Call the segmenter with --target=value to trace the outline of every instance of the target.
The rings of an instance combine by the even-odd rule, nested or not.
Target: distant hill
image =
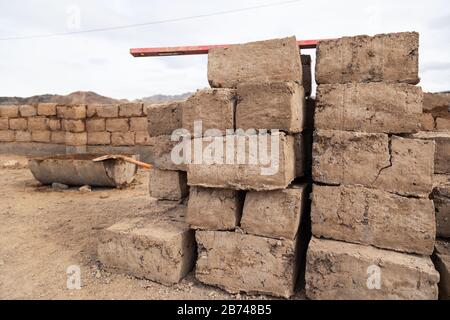
[[[49,103],[72,104],[111,104],[124,102],[128,102],[128,100],[124,99],[119,100],[103,96],[91,91],[77,91],[65,96],[63,95],[50,94],[38,95],[25,98],[17,97],[0,97],[0,104],[26,104]]]
[[[127,99],[115,99],[103,96],[91,91],[77,91],[68,95],[46,94],[33,96],[24,98],[22,97],[0,97],[0,105],[11,104],[26,104],[49,103],[72,104],[111,104],[129,102]],[[184,100],[192,94],[192,91],[177,95],[167,95],[159,94],[134,100],[134,102],[157,103]]]
[[[194,93],[191,92],[187,92],[182,94],[176,95],[167,95],[159,94],[146,97],[136,100],[148,103],[160,103],[174,101],[184,100]]]

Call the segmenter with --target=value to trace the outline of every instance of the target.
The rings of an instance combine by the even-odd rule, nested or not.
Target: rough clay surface
[[[368,189],[363,187],[331,186],[323,186],[315,185],[313,189],[311,216],[313,236],[368,245],[373,245],[381,248],[410,253],[415,253],[425,255],[431,255],[433,251],[436,232],[436,227],[433,202],[428,199],[420,199],[403,197],[375,189]]]
[[[431,140],[435,141],[436,146],[435,149],[435,157],[434,155],[435,163],[434,167],[435,169],[434,173],[441,174],[450,174],[450,132],[446,133],[442,132],[419,132],[419,133],[412,135],[413,138]]]
[[[183,128],[189,130],[191,136],[200,137],[204,135],[212,136],[221,135],[225,135],[227,129],[232,130],[234,129],[234,110],[236,99],[235,97],[236,91],[232,89],[204,89],[197,92],[188,98],[184,106],[182,114],[182,122]],[[194,122],[201,121],[202,132],[194,131]],[[215,129],[220,130],[221,134],[217,134],[208,132],[204,132],[210,129]]]
[[[405,84],[373,83],[352,83],[350,84],[326,84],[318,86],[316,98],[315,121],[316,129],[326,129],[358,131],[381,133],[408,133],[420,131],[422,113],[423,95],[421,88],[416,86]]]
[[[307,201],[306,184],[301,185],[294,185],[288,189],[282,190],[259,192],[247,192],[243,212],[241,223],[241,229],[248,233],[273,238],[283,238],[293,240],[295,239],[300,226],[301,218],[304,213],[305,202]]]
[[[233,45],[227,48],[215,48],[208,51],[208,81],[212,87],[234,88],[239,84],[251,82],[254,83],[284,81],[293,81],[302,82],[302,66],[300,58],[299,49],[294,36],[286,38],[254,42],[243,44]]]
[[[435,252],[440,254],[450,256],[450,243],[449,239],[437,239],[435,245]]]
[[[419,34],[415,32],[380,34],[373,37],[365,36],[345,37],[334,40],[328,40],[320,41],[317,47],[316,54],[316,82],[319,84],[361,82],[375,82],[386,81],[401,82],[413,84],[419,83],[420,79],[418,75]]]
[[[305,96],[303,87],[295,82],[272,82],[270,83],[244,84],[237,86],[237,90],[238,102],[236,110],[236,128],[245,130],[252,129],[258,130],[263,129],[271,130],[276,129],[291,133],[298,133],[302,131],[303,127],[305,107]]]
[[[355,132],[349,132],[333,130],[316,130],[314,135],[313,154],[313,178],[315,182],[336,185],[342,184],[351,185],[359,184],[364,186],[377,188],[402,195],[427,197],[432,190],[434,166],[434,158],[435,146],[433,141],[414,139],[408,139],[395,136],[389,137],[385,134],[378,134]]]
[[[177,129],[182,127],[182,113],[184,106],[184,102],[176,101],[177,102],[172,102],[160,104],[155,104],[147,106],[148,132],[151,137],[163,135],[171,135],[173,131]]]
[[[436,131],[445,132],[450,132],[450,119],[446,119],[438,117],[435,122],[436,130]]]
[[[192,186],[197,186],[215,188],[246,190],[274,190],[286,188],[295,178],[295,169],[294,138],[281,133],[276,135],[267,137],[266,143],[260,141],[261,145],[266,145],[269,164],[264,164],[260,161],[256,161],[256,165],[249,162],[250,149],[249,145],[255,143],[252,139],[256,139],[256,135],[244,136],[230,135],[223,139],[219,136],[219,146],[223,146],[223,150],[226,150],[226,139],[229,139],[229,145],[234,145],[234,150],[229,152],[233,157],[228,165],[225,158],[223,159],[225,152],[221,155],[217,155],[220,160],[218,165],[214,160],[214,148],[206,159],[204,156],[199,163],[192,162],[188,167],[188,184]],[[203,154],[208,152],[205,148],[214,143],[201,138],[193,139],[194,148],[196,143],[203,146]],[[272,155],[272,138],[279,146]],[[243,164],[239,164],[238,159],[245,155],[245,160]],[[244,146],[241,153],[241,150],[239,146]]]
[[[164,136],[149,137],[148,142],[148,150],[151,157],[150,162],[157,168],[164,170],[169,170],[186,171],[186,165],[182,158],[179,163],[172,160],[172,149],[180,142],[176,141],[172,141],[170,135],[162,135]],[[180,156],[183,157],[183,155]]]
[[[189,191],[187,184],[187,179],[186,172],[180,171],[176,171],[162,170],[154,168],[150,171],[149,180],[149,189],[150,197],[166,200],[180,200],[184,198],[188,195]]]
[[[436,215],[436,219],[437,237],[450,238],[450,184],[446,183],[448,184],[440,185],[435,187],[432,193],[432,198],[434,202],[435,209]]]
[[[364,184],[368,185],[374,182],[381,169],[390,166],[389,157],[389,145],[388,136],[384,134],[339,131],[335,130],[316,130],[314,134],[313,153],[313,165],[312,169],[314,181],[327,184]]]
[[[142,218],[124,220],[106,229],[100,238],[98,248],[99,259],[106,268],[132,274],[137,277],[141,277],[167,285],[178,283],[192,269],[195,259],[195,245],[194,232],[181,222],[167,220],[167,218],[154,219]]]
[[[447,184],[450,184],[450,175],[440,174],[435,174],[433,177],[433,185],[434,187]]]
[[[433,186],[435,143],[431,141],[404,138],[393,136],[390,141],[391,147],[390,146],[391,165],[380,173],[373,186],[378,188],[402,195],[407,196],[412,196],[428,198]]]
[[[236,190],[218,189],[195,187],[190,188],[188,205],[186,217],[186,222],[196,229],[209,230],[234,230],[239,224],[242,214],[242,210],[244,199],[244,194]]]
[[[357,300],[361,299],[374,300],[395,299],[418,300],[435,300],[438,296],[439,273],[435,270],[430,258],[378,249],[373,247],[328,240],[320,240],[313,237],[308,248],[306,270],[306,296],[311,299],[348,300]],[[369,289],[367,284],[374,284],[370,280],[369,267],[380,267],[381,277],[380,289]]]
[[[279,240],[232,232],[196,231],[196,237],[198,248],[198,258],[196,268],[196,278],[205,284],[216,285],[231,293],[244,292],[253,292],[264,293],[288,298],[293,294],[296,278],[296,247],[294,241],[286,240]]]
[[[423,113],[420,120],[421,122],[421,130],[424,131],[434,131],[435,129],[435,121],[433,117],[430,113]]]
[[[438,117],[444,119],[450,119],[449,104],[450,106],[450,93],[424,93],[424,100],[423,109],[426,114],[431,114],[434,119]]]

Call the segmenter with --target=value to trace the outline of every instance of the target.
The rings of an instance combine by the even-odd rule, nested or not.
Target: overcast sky
[[[450,6],[448,0],[387,0],[367,1],[361,0],[335,1],[313,0],[292,3],[228,14],[205,17],[184,21],[156,24],[127,29],[23,40],[0,40],[0,96],[28,96],[47,93],[67,94],[79,90],[90,90],[109,97],[133,99],[156,94],[177,94],[208,86],[206,74],[206,56],[161,57],[155,58],[133,58],[129,53],[129,48],[231,43],[246,42],[294,35],[299,39],[331,38],[351,35],[406,31],[420,31],[420,67],[421,85],[425,91],[439,91],[450,90]],[[14,1],[0,0],[0,38],[38,35],[85,30],[202,15],[278,2],[283,0],[174,1],[122,0],[20,0]],[[314,50],[305,50],[304,53],[314,54]]]

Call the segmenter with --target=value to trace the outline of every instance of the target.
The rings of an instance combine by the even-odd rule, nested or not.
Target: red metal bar
[[[207,54],[209,49],[216,48],[225,48],[230,46],[228,43],[223,45],[212,45],[190,46],[170,47],[148,48],[134,48],[130,49],[130,53],[135,57],[162,56],[185,55]],[[300,40],[297,41],[299,48],[304,49],[315,49],[319,40]]]

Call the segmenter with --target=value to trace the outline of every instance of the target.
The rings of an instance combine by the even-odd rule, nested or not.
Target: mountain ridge
[[[0,105],[13,104],[27,104],[48,103],[71,104],[113,104],[130,102],[126,99],[116,99],[100,95],[92,91],[77,91],[67,95],[51,94],[36,95],[29,97],[0,97]],[[192,92],[187,92],[176,95],[170,95],[158,94],[133,100],[133,102],[158,103],[169,102],[173,101],[184,100],[192,94]]]

